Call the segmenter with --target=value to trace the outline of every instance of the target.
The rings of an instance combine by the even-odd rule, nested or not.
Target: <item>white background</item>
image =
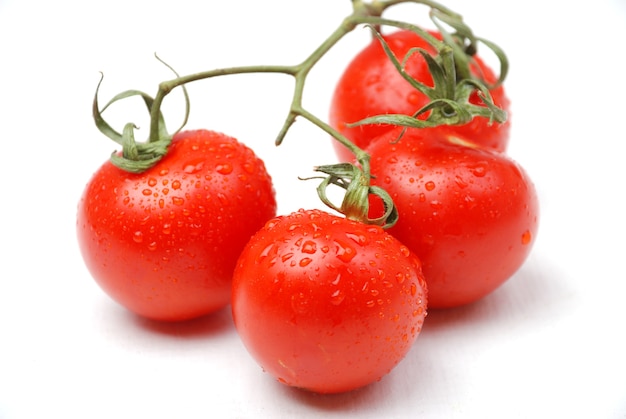
[[[529,171],[540,193],[542,216],[538,240],[525,266],[499,290],[475,305],[431,314],[415,346],[401,364],[380,382],[353,393],[324,397],[286,388],[261,371],[239,342],[228,309],[187,324],[159,324],[138,319],[111,301],[89,276],[80,257],[75,238],[75,209],[85,183],[116,145],[99,133],[91,120],[91,101],[102,70],[106,76],[100,93],[103,101],[131,87],[155,94],[158,82],[172,76],[153,56],[155,52],[183,74],[240,64],[297,64],[318,46],[352,9],[349,0],[292,1],[288,0],[168,1],[109,0],[105,2],[0,0],[0,298],[0,419],[43,418],[279,418],[283,417],[428,418],[626,418],[626,275],[623,262],[626,251],[624,145],[625,86],[623,62],[626,37],[626,1],[600,0],[591,3],[530,0],[520,2],[447,0],[444,4],[461,13],[478,34],[499,43],[508,52],[512,68],[506,87],[513,103],[511,155]],[[275,180],[280,214],[304,207],[322,207],[315,194],[316,183],[298,181],[297,176],[310,176],[312,166],[336,161],[327,136],[304,120],[297,122],[281,147],[272,145],[288,109],[293,81],[285,75],[231,76],[189,85],[193,111],[187,128],[205,127],[231,134],[253,147],[265,161]],[[349,58],[369,40],[367,30],[357,28],[312,72],[304,98],[308,109],[325,119],[332,87]],[[140,103],[121,105],[108,115],[119,125],[132,120],[143,128],[137,135],[147,135],[146,113]],[[164,108],[172,129],[181,119],[182,97],[174,92]],[[388,15],[425,23],[425,8],[402,5]]]

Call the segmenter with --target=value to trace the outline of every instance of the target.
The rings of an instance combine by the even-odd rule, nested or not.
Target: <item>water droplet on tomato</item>
[[[224,164],[218,164],[216,167],[216,171],[221,174],[226,175],[232,173],[233,170],[233,166],[231,164],[227,163],[222,163]]]
[[[401,284],[403,283],[405,279],[405,275],[402,273],[398,273],[395,275],[396,281],[399,283],[397,284]]]
[[[247,173],[252,174],[255,172],[256,168],[254,162],[248,161],[244,163],[243,166],[244,169]]]
[[[151,251],[155,251],[157,248],[157,243],[155,242],[150,242],[152,243],[148,244],[148,249]]]
[[[183,205],[185,201],[184,198],[180,197],[172,197],[172,203],[175,205],[179,206]]]
[[[312,261],[312,259],[307,257],[306,258],[302,258],[299,263],[300,266],[303,267],[308,266]]]
[[[483,177],[486,175],[488,167],[488,163],[486,162],[479,162],[474,165],[469,167],[470,172],[475,176],[479,177]]]
[[[156,186],[157,182],[158,181],[154,178],[149,178],[148,183],[148,185],[152,187]]]
[[[180,189],[181,185],[181,182],[178,180],[174,180],[171,185],[173,189],[178,190],[176,189]]]
[[[183,171],[188,174],[193,174],[198,172],[201,171],[204,165],[204,161],[200,161],[198,162],[190,162],[186,164],[183,168]]]
[[[406,246],[401,246],[400,249],[400,253],[405,257],[409,257],[411,252],[410,251]]]
[[[375,306],[376,304],[376,303],[374,300],[370,300],[365,303],[368,308],[371,308]]]
[[[264,248],[259,254],[256,261],[258,263],[260,263],[267,257],[274,246],[274,244],[272,243]]]
[[[164,234],[171,234],[171,224],[167,223],[165,223],[164,225],[163,223],[162,232]]]
[[[522,236],[521,241],[523,245],[527,245],[531,242],[532,238],[532,233],[528,230],[522,234]]]
[[[345,298],[345,293],[338,289],[331,294],[331,304],[335,305],[336,306],[340,305],[344,300]]]
[[[141,231],[137,231],[133,233],[133,241],[135,241],[137,243],[141,243],[143,240],[143,234]]]
[[[412,314],[414,318],[415,317],[422,315],[424,312],[423,306],[422,308],[421,306],[414,310]]]
[[[150,189],[143,189],[142,192],[143,195],[146,196],[150,196],[152,194],[152,190]]]
[[[417,293],[417,285],[414,283],[412,283],[410,287],[410,292],[411,296],[415,296]]]
[[[467,187],[468,185],[468,183],[461,177],[457,175],[454,180],[456,185],[460,188],[463,189]]]
[[[228,204],[229,202],[227,197],[226,195],[222,193],[218,193],[217,196],[218,199],[223,206],[229,205]]]
[[[337,258],[344,262],[348,263],[356,256],[356,252],[354,248],[349,245],[348,244],[338,240],[335,240],[336,248],[336,254]]]
[[[424,186],[427,191],[431,191],[434,190],[436,186],[434,182],[432,181],[427,181]]]
[[[316,243],[312,241],[307,241],[302,245],[301,250],[303,253],[312,254],[314,254],[316,251],[317,250]]]
[[[422,104],[423,100],[423,95],[419,92],[416,90],[412,90],[407,97],[407,102],[412,105],[418,106]]]
[[[305,314],[307,310],[308,302],[306,296],[302,291],[291,296],[291,306],[294,312],[298,314]]]
[[[362,234],[346,233],[346,236],[357,244],[361,246],[362,246],[366,245],[368,241],[366,236]]]

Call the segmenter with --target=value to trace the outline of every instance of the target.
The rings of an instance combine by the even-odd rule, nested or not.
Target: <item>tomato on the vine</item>
[[[133,312],[148,318],[170,321],[184,320],[204,315],[224,307],[230,302],[232,275],[239,254],[252,235],[277,213],[273,184],[262,160],[249,148],[232,137],[206,130],[182,131],[175,135],[166,155],[154,166],[139,174],[128,173],[107,161],[97,170],[87,185],[78,206],[77,231],[80,248],[87,267],[98,284],[115,300]]]
[[[427,294],[419,259],[402,244],[378,226],[367,225],[318,210],[301,210],[294,213],[271,220],[251,239],[241,255],[234,273],[232,305],[235,326],[247,349],[265,371],[287,385],[321,393],[334,393],[347,391],[378,381],[403,359],[419,333],[426,314]]]
[[[373,39],[370,44],[358,53],[348,65],[342,74],[335,88],[331,102],[329,120],[331,125],[360,148],[366,148],[371,140],[389,130],[392,126],[388,124],[371,124],[352,127],[345,126],[372,116],[391,114],[412,115],[429,102],[428,98],[403,78],[387,55],[378,39]],[[500,151],[505,151],[509,140],[510,118],[504,123],[490,123],[488,118],[477,116],[468,124],[460,125],[443,125],[424,129],[434,136],[453,136],[478,145]],[[382,36],[393,53],[400,61],[413,49],[420,48],[431,54],[437,53],[431,44],[415,32],[408,30],[399,30]],[[432,76],[424,57],[414,52],[405,64],[405,71],[416,80],[428,86],[432,86]],[[492,69],[478,56],[474,56],[471,71],[489,84],[495,83],[497,78]],[[502,110],[509,112],[510,103],[503,86],[500,85],[490,90],[494,104]],[[353,155],[344,147],[334,140],[334,144],[338,157],[344,161],[352,161]],[[482,103],[476,92],[470,98],[470,102],[477,105]],[[438,38],[442,37],[436,32],[428,31]]]
[[[438,308],[458,306],[476,301],[494,290],[515,273],[527,258],[536,237],[538,227],[539,207],[534,185],[522,167],[504,154],[464,144],[417,129],[410,129],[397,141],[402,128],[396,128],[374,140],[367,149],[371,156],[372,183],[387,190],[397,207],[400,220],[388,231],[413,251],[421,259],[429,291],[429,307]],[[373,201],[371,211],[375,212],[377,203]]]

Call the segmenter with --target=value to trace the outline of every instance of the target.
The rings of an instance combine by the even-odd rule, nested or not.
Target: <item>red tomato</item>
[[[398,223],[388,231],[412,250],[421,259],[429,291],[429,307],[437,308],[458,306],[476,301],[494,290],[515,273],[527,258],[536,237],[538,226],[538,200],[534,186],[522,167],[503,154],[461,144],[433,136],[418,129],[409,129],[399,142],[391,144],[399,135],[401,128],[397,128],[375,140],[370,146],[372,183],[385,188],[396,204],[399,215]]]
[[[229,304],[233,269],[240,252],[252,235],[277,213],[273,185],[263,163],[249,148],[226,135],[204,130],[182,132],[175,135],[167,154],[157,165],[140,174],[127,173],[108,162],[101,166],[87,185],[78,207],[77,228],[79,245],[86,265],[97,282],[114,300],[139,315],[159,320],[176,321],[202,316]]]
[[[426,312],[426,290],[419,260],[403,245],[379,227],[363,224],[316,210],[301,211],[271,220],[251,240],[242,253],[234,274],[232,307],[235,324],[244,344],[263,369],[285,384],[321,393],[334,393],[348,391],[377,381],[401,361],[420,332]]]
[[[367,117],[386,114],[399,114],[412,115],[430,101],[427,97],[412,86],[399,73],[385,53],[379,40],[375,39],[348,64],[337,84],[331,101],[329,122],[336,129],[361,148],[366,148],[370,140],[389,130],[391,126],[386,124],[366,125],[350,128],[345,124],[359,121]],[[490,124],[488,119],[483,117],[475,117],[470,123],[458,126],[446,125],[425,129],[434,135],[459,137],[465,140],[500,151],[505,151],[508,143],[510,127],[510,118],[503,124],[496,123]],[[406,30],[400,30],[383,37],[400,62],[412,48],[421,47],[433,55],[435,51],[428,42],[414,32]],[[432,78],[424,58],[418,54],[413,54],[406,64],[406,72],[416,80],[432,87]],[[495,104],[509,113],[510,104],[503,87],[500,86],[490,91]],[[474,56],[478,70],[487,83],[494,83],[497,79],[492,70],[479,57]],[[344,161],[351,161],[354,156],[338,142],[333,141],[338,157]],[[482,103],[476,94],[470,101],[475,104]],[[440,38],[439,34],[431,33]]]

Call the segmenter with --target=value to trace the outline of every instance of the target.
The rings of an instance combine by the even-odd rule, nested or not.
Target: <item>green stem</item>
[[[142,92],[130,91],[118,95],[101,110],[97,107],[97,90],[93,110],[96,124],[103,133],[132,151],[124,150],[121,158],[116,156],[115,164],[130,171],[139,172],[156,163],[164,155],[172,137],[167,131],[161,110],[162,104],[166,96],[177,87],[185,88],[188,83],[226,75],[258,73],[279,73],[294,77],[295,85],[289,111],[276,140],[277,145],[281,144],[290,128],[298,117],[303,117],[333,137],[353,153],[360,167],[353,166],[359,173],[346,170],[343,166],[321,171],[330,175],[328,183],[340,185],[348,189],[347,195],[358,197],[362,195],[359,188],[366,187],[378,195],[385,195],[385,192],[369,186],[370,176],[370,156],[332,127],[305,109],[302,104],[306,79],[313,67],[346,35],[360,25],[369,25],[377,29],[383,26],[389,26],[413,31],[419,34],[438,51],[442,51],[449,43],[437,39],[427,31],[415,25],[382,17],[383,12],[390,7],[404,3],[414,3],[426,5],[431,8],[431,16],[443,16],[445,22],[451,25],[461,33],[460,38],[463,43],[468,37],[471,44],[477,40],[462,21],[461,16],[431,0],[373,0],[369,2],[362,0],[352,0],[353,10],[320,46],[313,51],[304,61],[296,65],[272,65],[244,66],[215,69],[182,76],[176,74],[176,78],[160,83],[154,99]],[[101,116],[101,112],[111,103],[129,96],[141,96],[150,112],[150,129],[147,143],[139,144],[135,143],[133,133],[134,125],[128,123],[123,134],[119,134],[108,125]],[[454,74],[454,58],[449,53],[443,64],[447,74]],[[454,83],[450,83],[444,96],[454,96]],[[395,212],[390,197],[384,197],[385,203],[391,205],[388,209],[389,214]],[[366,202],[361,204],[365,206],[355,212],[364,214],[367,222]],[[126,163],[123,159],[132,159],[143,162],[138,165],[134,162]],[[343,178],[344,173],[350,173],[349,178],[357,184]],[[184,128],[188,115],[187,111],[184,122],[177,132]],[[380,224],[385,225],[386,219],[376,220]],[[490,43],[481,40],[493,49]],[[185,98],[188,105],[188,98],[185,90]],[[353,208],[346,208],[350,213]],[[359,198],[354,201],[364,201]],[[458,51],[458,44],[454,56]]]

